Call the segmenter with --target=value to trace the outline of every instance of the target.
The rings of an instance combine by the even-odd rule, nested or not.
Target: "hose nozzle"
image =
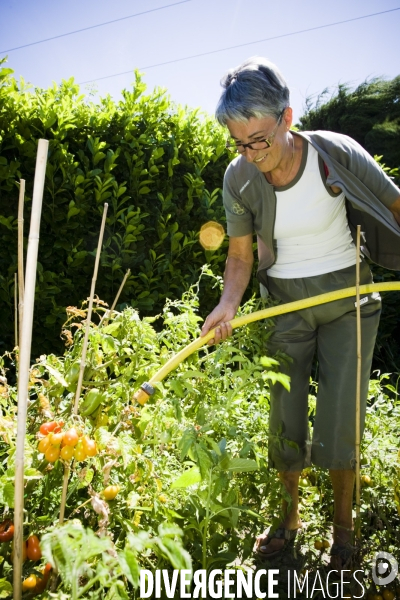
[[[143,406],[155,392],[155,389],[150,383],[146,382],[141,385],[141,387],[135,393],[133,397],[133,399],[137,401],[139,404]]]

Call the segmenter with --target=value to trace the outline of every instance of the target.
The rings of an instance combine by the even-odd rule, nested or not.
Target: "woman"
[[[239,154],[229,165],[225,175],[223,197],[227,220],[229,247],[221,299],[204,323],[202,336],[216,326],[214,344],[224,340],[233,333],[229,321],[234,318],[251,276],[253,261],[253,232],[257,234],[259,262],[258,273],[262,291],[282,301],[287,302],[355,285],[356,252],[352,232],[359,223],[366,238],[363,253],[387,268],[400,269],[400,192],[371,157],[352,138],[331,132],[297,133],[291,131],[292,119],[288,88],[277,67],[265,59],[256,57],[249,60],[230,72],[222,82],[223,91],[216,110],[216,119],[230,131],[228,146]],[[276,531],[259,536],[257,544],[258,553],[270,558],[278,555],[287,544],[294,539],[301,524],[298,508],[298,484],[301,470],[311,463],[329,469],[334,495],[333,545],[331,551],[331,568],[342,569],[352,554],[352,506],[355,460],[356,308],[353,298],[279,316],[268,347],[269,353],[281,349],[293,359],[283,370],[291,377],[290,393],[279,382],[271,387],[269,450],[270,465],[278,469],[280,478],[292,500],[290,504],[284,503],[283,519]],[[378,294],[362,299],[362,347],[361,432],[363,428],[371,363],[380,313],[380,298]],[[311,365],[317,348],[319,365],[319,385],[313,439],[309,440],[307,399]],[[361,262],[361,284],[373,281],[368,266]]]

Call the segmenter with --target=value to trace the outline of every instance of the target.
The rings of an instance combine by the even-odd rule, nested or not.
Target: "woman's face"
[[[243,143],[245,144],[268,138],[275,132],[271,147],[260,150],[254,150],[246,147],[243,154],[248,162],[252,162],[263,173],[272,171],[279,166],[283,156],[287,153],[288,143],[287,133],[292,121],[292,110],[290,107],[286,109],[278,126],[277,121],[274,117],[267,117],[259,119],[252,117],[246,123],[231,121],[227,121],[227,126],[231,136],[236,144]]]

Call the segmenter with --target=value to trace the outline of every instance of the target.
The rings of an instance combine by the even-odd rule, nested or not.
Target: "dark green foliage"
[[[19,178],[26,179],[25,220],[25,243],[27,243],[37,143],[40,137],[50,141],[41,225],[32,355],[61,349],[60,330],[65,318],[65,306],[80,304],[89,294],[104,202],[109,202],[106,229],[96,292],[101,299],[111,304],[127,269],[132,270],[118,305],[131,304],[145,314],[155,314],[160,311],[167,297],[178,298],[196,280],[203,264],[209,262],[216,273],[222,272],[226,243],[220,253],[205,252],[198,242],[198,233],[202,224],[210,220],[225,222],[220,189],[228,159],[224,147],[225,135],[212,119],[172,104],[162,89],[144,96],[145,86],[137,72],[132,89],[123,91],[123,98],[118,104],[109,97],[103,98],[98,105],[88,102],[72,79],[46,90],[29,91],[12,78],[10,68],[0,70],[0,301],[0,319],[3,324],[2,342],[7,349],[14,345],[13,324],[14,274],[17,268],[17,211]],[[218,290],[207,290],[207,302],[210,309],[217,300]]]
[[[304,130],[328,130],[349,135],[356,140],[372,155],[383,155],[385,163],[395,167],[400,167],[400,75],[389,81],[377,78],[364,82],[353,91],[346,85],[340,84],[336,93],[327,101],[328,89],[321,93],[314,103],[311,98],[307,100],[306,113],[300,119],[299,129]]]

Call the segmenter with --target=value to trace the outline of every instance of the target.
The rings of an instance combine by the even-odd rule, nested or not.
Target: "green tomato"
[[[103,399],[103,395],[98,388],[93,388],[86,394],[83,402],[80,408],[80,413],[84,416],[89,416],[97,410],[101,403]]]
[[[73,391],[76,389],[76,385],[79,377],[80,366],[80,362],[74,362],[69,368],[66,374],[65,375],[65,381],[67,382],[69,391]]]

